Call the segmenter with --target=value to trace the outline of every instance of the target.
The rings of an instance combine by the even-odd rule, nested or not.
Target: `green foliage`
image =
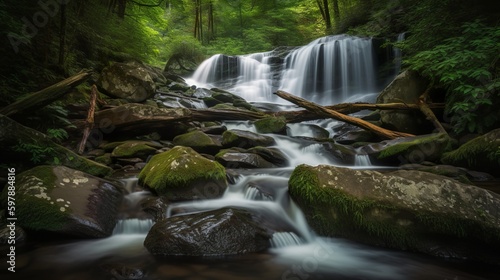
[[[31,155],[30,161],[35,164],[39,164],[40,163],[45,162],[54,154],[55,150],[51,147],[44,147],[37,144],[32,143],[28,143],[20,142],[14,146],[13,149],[14,151],[22,153],[26,153]],[[54,158],[55,161],[59,162],[59,158],[55,157]]]
[[[500,46],[500,29],[487,26],[479,20],[462,25],[462,33],[458,36],[446,39],[440,44],[435,46],[431,49],[416,54],[406,61],[410,68],[416,70],[433,81],[435,85],[439,85],[447,90],[447,111],[452,115],[451,120],[457,133],[465,132],[477,132],[482,133],[490,129],[500,118],[497,108],[500,103],[500,80],[498,63]]]

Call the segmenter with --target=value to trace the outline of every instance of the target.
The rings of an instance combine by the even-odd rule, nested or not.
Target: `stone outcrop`
[[[429,85],[429,81],[419,75],[413,71],[407,70],[398,75],[380,94],[377,99],[377,103],[384,103],[403,102],[407,104],[417,104],[421,94],[422,95]],[[385,110],[381,110],[380,114],[383,125],[388,128],[397,131],[405,132],[413,134],[421,134],[430,132],[428,128],[427,128],[430,124],[421,112],[417,111]]]
[[[156,87],[149,70],[142,66],[135,64],[115,63],[112,65],[104,68],[97,83],[98,87],[102,90],[102,92],[111,97],[119,98],[123,98],[131,102],[141,102],[154,96]]]
[[[289,181],[289,193],[304,211],[312,228],[320,234],[328,236],[341,236],[372,244],[448,257],[469,258],[499,263],[498,252],[500,248],[500,195],[474,186],[463,184],[449,178],[425,172],[413,171],[397,171],[384,174],[374,171],[349,169],[325,165],[314,166],[300,165],[294,170]]]
[[[17,223],[24,229],[36,231],[46,231],[66,235],[89,238],[98,238],[110,236],[117,221],[117,210],[121,202],[123,195],[117,186],[110,182],[76,170],[61,166],[46,166],[42,165],[19,174],[16,181],[16,211]],[[2,203],[5,207],[7,203],[8,188],[4,188],[1,198]]]

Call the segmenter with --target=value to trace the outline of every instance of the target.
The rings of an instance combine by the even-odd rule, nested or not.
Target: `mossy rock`
[[[441,159],[442,163],[463,167],[474,170],[486,172],[490,173],[496,177],[500,177],[500,129],[496,129],[486,134],[478,137],[477,137],[469,141],[455,150],[444,154]]]
[[[26,165],[26,161],[31,158],[33,164],[61,165],[76,169],[92,175],[103,177],[109,175],[113,170],[106,166],[78,155],[74,152],[54,142],[47,136],[40,132],[22,125],[5,116],[0,115],[0,152],[4,161],[13,163],[21,161],[23,165]]]
[[[95,158],[95,161],[104,165],[110,165],[113,161],[110,153],[106,153],[105,155],[99,156]]]
[[[220,142],[216,141],[215,137],[212,137],[199,130],[197,130],[176,136],[173,140],[173,144],[177,146],[183,146],[190,147],[199,152],[207,153],[211,153],[218,150],[223,147]]]
[[[383,174],[375,171],[359,170],[323,165],[316,166],[300,165],[292,173],[289,182],[289,193],[304,211],[309,224],[318,234],[334,237],[340,236],[371,244],[438,255],[446,255],[450,257],[464,257],[492,261],[490,253],[496,256],[495,262],[500,261],[497,253],[500,248],[500,195],[441,176],[420,171],[397,171]]]
[[[227,187],[225,168],[217,162],[205,158],[189,147],[176,146],[168,151],[153,156],[143,169],[139,175],[139,183],[151,189],[160,195],[164,196],[170,200],[187,200],[213,198],[221,197]]]
[[[257,132],[262,133],[285,133],[286,131],[286,127],[287,123],[285,118],[283,117],[267,117],[262,119],[261,119],[254,122]]]
[[[127,141],[119,145],[114,148],[111,154],[111,157],[116,158],[145,158],[155,153],[157,149],[150,146],[148,142],[140,141]]]
[[[117,219],[117,210],[123,196],[119,188],[110,182],[76,170],[61,166],[50,166],[42,165],[21,173],[17,175],[16,186],[16,211],[17,223],[24,229],[36,231],[47,231],[67,235],[90,238],[99,238],[111,235]],[[8,187],[6,187],[2,193],[1,197],[2,205],[7,206]]]
[[[419,163],[425,161],[438,162],[444,152],[451,150],[453,142],[453,140],[444,134],[432,134],[428,135],[402,138],[388,141],[385,141],[382,149],[380,149],[376,156],[379,160],[396,160],[402,163]]]

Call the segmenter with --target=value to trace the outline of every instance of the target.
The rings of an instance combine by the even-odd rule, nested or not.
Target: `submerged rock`
[[[486,134],[478,137],[477,137],[469,141],[455,150],[444,154],[440,160],[444,163],[464,167],[469,169],[488,172],[497,177],[500,177],[500,129],[496,129]]]
[[[312,228],[322,235],[331,236],[341,236],[367,243],[449,257],[465,257],[499,263],[498,252],[500,248],[500,195],[438,175],[416,171],[397,171],[384,174],[375,171],[357,170],[325,165],[314,167],[300,164],[293,172],[289,181],[289,193],[304,211]]]
[[[154,155],[143,169],[139,175],[139,183],[148,187],[160,195],[164,196],[170,200],[186,200],[216,198],[222,196],[227,186],[225,168],[217,162],[205,158],[189,147],[176,146],[173,148],[160,154]]]
[[[116,223],[117,217],[117,211],[123,196],[119,188],[110,182],[63,166],[39,166],[17,175],[16,186],[16,211],[17,223],[26,230],[48,231],[60,234],[89,238],[98,238],[110,236]],[[5,207],[7,200],[7,187],[2,194],[2,203]]]
[[[251,214],[245,210],[227,208],[186,215],[171,217],[156,223],[149,232],[144,242],[144,245],[152,255],[173,256],[214,256],[242,254],[263,251],[269,248],[271,235],[255,221],[252,218]]]
[[[257,154],[251,153],[247,153],[226,151],[222,151],[216,155],[216,160],[221,163],[225,166],[231,168],[272,168],[277,166],[267,161]]]

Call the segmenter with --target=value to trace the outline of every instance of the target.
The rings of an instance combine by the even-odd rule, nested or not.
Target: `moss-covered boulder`
[[[26,166],[27,160],[34,164],[41,164],[62,165],[85,172],[86,173],[97,176],[105,176],[111,173],[112,169],[104,165],[80,156],[74,152],[52,141],[49,137],[42,133],[33,129],[24,126],[5,116],[0,115],[0,152],[2,155],[2,162],[13,164],[19,163]]]
[[[249,110],[255,110],[252,105],[248,103],[245,99],[239,96],[223,90],[215,88],[210,89],[211,95],[212,96],[204,97],[203,100],[208,107],[212,107],[218,104],[227,103],[232,105],[232,106]]]
[[[119,188],[110,182],[76,170],[61,166],[51,166],[41,165],[17,175],[15,196],[17,224],[25,229],[35,231],[47,231],[66,235],[89,238],[99,238],[111,235],[117,219],[118,208],[123,196]],[[8,188],[6,186],[1,196],[2,205],[7,206]]]
[[[163,256],[216,256],[244,254],[263,251],[269,248],[271,236],[261,224],[255,221],[250,213],[245,210],[226,208],[192,214],[171,217],[156,223],[149,232],[143,244],[151,254]]]
[[[158,150],[154,147],[151,146],[153,145],[146,141],[126,141],[119,145],[114,148],[111,154],[112,158],[136,158],[136,157],[144,159],[153,154]]]
[[[444,152],[451,150],[453,142],[453,140],[444,134],[430,134],[420,136],[400,138],[392,140],[383,141],[379,143],[370,144],[362,147],[361,150],[366,153],[372,155],[379,160],[388,163],[394,163],[398,165],[408,163],[420,163],[424,161],[438,162]]]
[[[469,169],[487,172],[497,177],[500,177],[500,129],[496,129],[486,134],[478,137],[477,137],[469,141],[455,150],[444,154],[440,160],[444,163],[464,167]]]
[[[211,153],[217,151],[222,148],[220,141],[215,136],[211,136],[199,130],[195,130],[181,135],[176,136],[173,140],[173,144],[179,146],[183,146],[190,147],[199,152],[206,153]]]
[[[250,148],[258,146],[270,146],[275,144],[275,140],[271,137],[247,131],[233,129],[225,131],[222,135],[222,145],[225,147],[231,147]]]
[[[276,117],[270,116],[272,117],[268,117],[255,121],[254,124],[258,133],[286,133],[286,127],[287,123],[285,118],[283,117]]]
[[[164,196],[170,200],[183,200],[204,199],[221,197],[227,187],[225,168],[217,162],[205,158],[189,147],[176,146],[170,150],[153,156],[143,169],[139,175],[139,183],[151,189],[160,195]]]
[[[289,191],[294,200],[299,204],[305,213],[309,223],[319,234],[329,236],[341,236],[367,243],[449,257],[467,257],[489,261],[499,262],[500,236],[500,195],[438,175],[416,171],[397,171],[384,174],[375,171],[359,170],[323,165],[316,166],[300,165],[292,173],[289,182]]]

